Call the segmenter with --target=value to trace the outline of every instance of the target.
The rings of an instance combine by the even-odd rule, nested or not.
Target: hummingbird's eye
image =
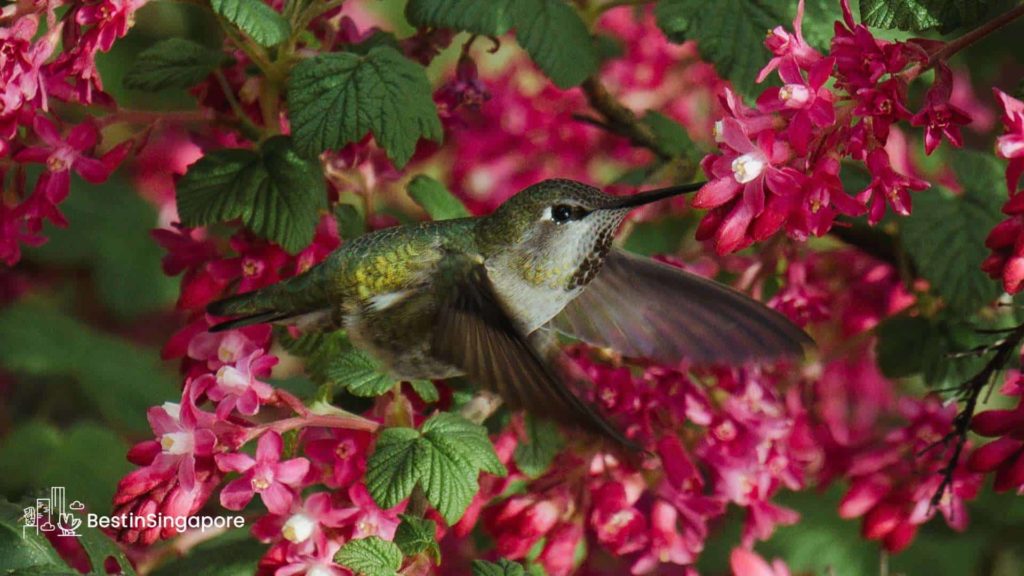
[[[577,220],[583,218],[588,213],[585,209],[579,206],[562,204],[560,205],[556,205],[551,208],[551,219],[557,223],[563,223],[572,220]]]

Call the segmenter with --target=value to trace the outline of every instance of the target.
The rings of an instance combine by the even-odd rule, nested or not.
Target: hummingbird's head
[[[540,182],[519,192],[481,222],[481,240],[487,252],[506,257],[504,264],[511,266],[524,279],[534,285],[570,290],[585,285],[597,274],[610,247],[615,231],[632,208],[697,189],[698,184],[648,191],[629,196],[613,196],[594,187],[570,180],[554,179]]]

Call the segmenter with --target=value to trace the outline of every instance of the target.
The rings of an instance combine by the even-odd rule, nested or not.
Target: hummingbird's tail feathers
[[[206,311],[209,315],[219,317],[237,317],[217,324],[209,328],[209,332],[219,332],[255,324],[282,322],[286,321],[306,327],[317,327],[329,321],[330,314],[327,299],[320,288],[324,284],[319,277],[321,273],[316,267],[304,274],[257,290],[228,297],[211,303],[207,306]]]
[[[461,368],[469,379],[499,394],[510,408],[519,409],[566,424],[573,424],[605,437],[630,450],[637,451],[642,449],[626,437],[592,407],[577,397],[512,322],[497,298],[482,266],[477,265],[465,271],[441,306],[433,332],[432,351],[437,357]]]
[[[593,345],[611,348],[627,356],[647,358],[669,364],[681,362],[740,364],[749,361],[802,356],[814,341],[784,316],[742,293],[715,282],[649,259],[613,249],[595,279],[551,323],[563,333]]]
[[[273,323],[287,319],[289,317],[276,312],[264,312],[266,313],[255,314],[234,319],[218,323],[210,327],[208,331],[213,333],[231,330],[251,325],[267,323]]]

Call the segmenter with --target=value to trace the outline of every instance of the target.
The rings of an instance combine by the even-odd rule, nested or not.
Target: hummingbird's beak
[[[694,192],[706,185],[706,181],[691,183],[641,192],[633,195],[613,198],[615,199],[607,205],[601,208],[614,210],[625,209],[629,209],[683,194]]]

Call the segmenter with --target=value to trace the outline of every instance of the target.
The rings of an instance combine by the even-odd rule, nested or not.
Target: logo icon
[[[38,534],[43,533],[53,533],[57,536],[64,537],[80,537],[78,530],[82,524],[82,520],[76,517],[71,511],[84,511],[84,506],[81,502],[76,500],[67,505],[66,501],[65,488],[61,486],[50,488],[50,498],[37,498],[35,506],[26,507],[23,511],[23,539],[31,528]]]

